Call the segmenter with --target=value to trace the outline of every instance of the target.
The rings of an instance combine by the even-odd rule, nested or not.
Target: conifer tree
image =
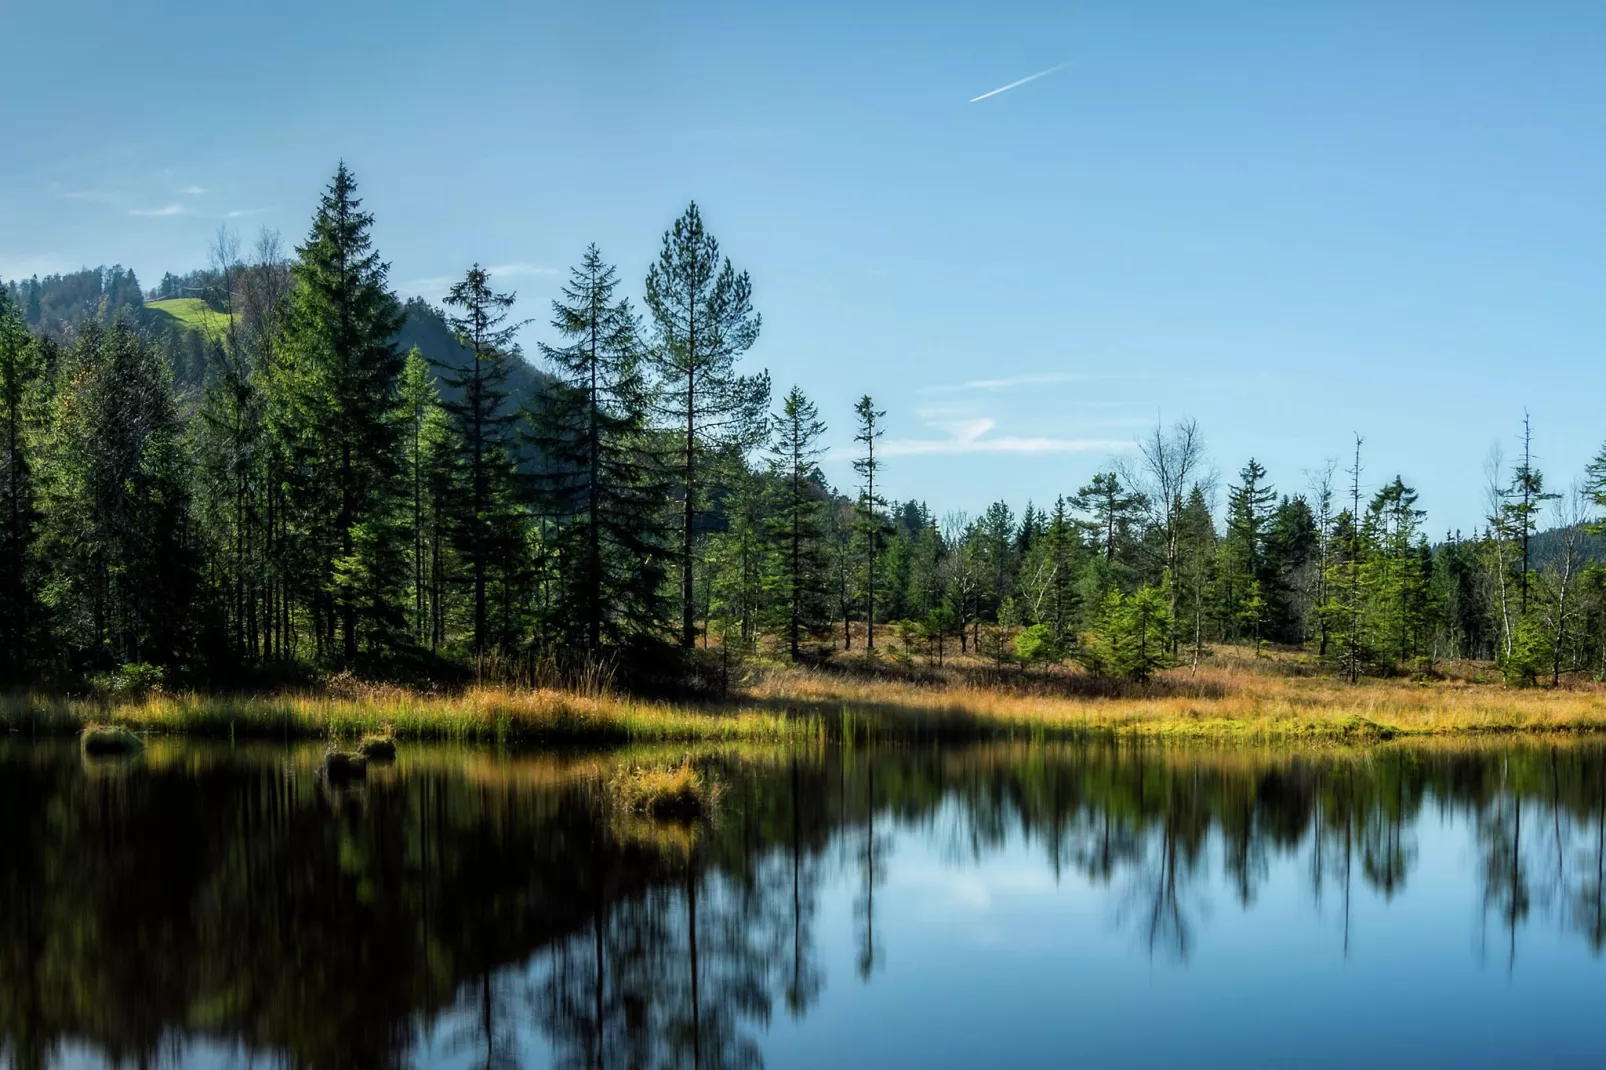
[[[524,549],[513,513],[510,430],[519,415],[507,405],[509,365],[518,358],[513,336],[520,325],[507,323],[507,310],[514,304],[514,295],[492,292],[489,273],[476,263],[449,291],[445,304],[460,311],[448,315],[447,324],[473,359],[464,367],[443,366],[445,384],[454,394],[443,405],[454,421],[462,448],[461,465],[466,492],[458,520],[463,556],[467,562],[472,590],[472,649],[478,657],[491,648],[487,607],[487,586],[493,570],[501,575],[505,586],[512,556]],[[497,645],[508,646],[512,637],[503,632]]]
[[[410,569],[411,641],[436,653],[447,638],[451,582],[456,572],[456,558],[451,542],[451,516],[461,497],[458,461],[463,449],[440,400],[437,384],[426,360],[416,347],[408,352],[398,385],[407,521],[411,536]]]
[[[1045,624],[1057,649],[1073,629],[1077,604],[1076,580],[1077,558],[1081,549],[1075,522],[1069,512],[1067,500],[1060,495],[1040,535],[1033,540],[1022,566],[1022,592],[1026,600],[1028,619],[1034,624]]]
[[[296,284],[286,309],[277,405],[289,442],[291,471],[287,475],[298,531],[302,593],[312,603],[322,649],[332,650],[338,626],[341,655],[349,662],[357,657],[362,599],[353,586],[357,528],[389,507],[399,463],[395,397],[402,360],[393,343],[403,317],[387,284],[389,268],[372,248],[372,215],[361,211],[355,180],[342,162],[325,192],[292,272]],[[334,575],[337,558],[349,562],[342,579]],[[370,591],[387,589],[389,584],[370,584]]]
[[[0,291],[0,452],[0,580],[0,681],[17,682],[24,679],[39,618],[37,600],[37,570],[33,552],[38,523],[37,500],[36,446],[44,404],[44,370],[39,349],[30,335],[22,313],[5,291]]]
[[[1224,592],[1224,619],[1229,635],[1237,636],[1240,625],[1248,625],[1258,645],[1265,616],[1267,577],[1263,571],[1266,532],[1276,500],[1276,491],[1266,480],[1267,470],[1252,458],[1239,473],[1240,483],[1229,489],[1227,535],[1224,546],[1228,559],[1221,579]]]
[[[1546,502],[1556,500],[1560,495],[1545,492],[1543,474],[1534,466],[1531,448],[1532,442],[1530,419],[1525,411],[1523,422],[1522,445],[1522,459],[1513,472],[1512,482],[1506,492],[1507,499],[1503,509],[1506,530],[1513,532],[1519,544],[1518,569],[1519,617],[1526,617],[1529,606],[1531,539],[1537,530],[1540,514]]]
[[[735,361],[756,342],[762,320],[752,307],[750,277],[737,273],[728,258],[721,259],[718,242],[707,232],[694,202],[664,235],[658,262],[650,269],[646,285],[646,303],[656,329],[656,342],[648,354],[656,374],[660,409],[677,438],[672,471],[681,497],[680,544],[681,645],[690,650],[696,637],[694,573],[697,514],[711,491],[729,484],[720,462],[760,442],[769,394],[768,372],[749,377],[736,374]]]
[[[854,441],[863,445],[864,453],[851,463],[861,482],[856,519],[863,556],[865,593],[866,653],[873,653],[876,610],[877,555],[880,549],[885,525],[881,511],[887,502],[877,494],[875,483],[880,464],[875,457],[875,442],[885,434],[880,422],[885,415],[884,411],[876,410],[870,395],[863,395],[854,407],[858,423]]]
[[[818,443],[827,428],[810,399],[795,385],[783,400],[780,411],[771,418],[770,467],[780,486],[779,500],[770,522],[771,537],[779,548],[782,565],[780,583],[785,616],[784,627],[790,656],[795,660],[799,656],[802,637],[817,628],[824,613],[823,568],[823,504],[817,484],[817,466],[825,451]]]
[[[88,322],[67,357],[66,390],[53,401],[41,505],[45,520],[40,539],[42,555],[50,568],[42,599],[53,612],[57,639],[78,668],[111,668],[127,663],[177,664],[186,651],[195,587],[194,561],[184,538],[190,502],[180,416],[172,396],[169,370],[151,342],[120,317],[108,328]]]
[[[541,513],[557,526],[551,541],[564,566],[557,614],[588,657],[596,659],[606,647],[657,635],[666,614],[662,591],[669,541],[663,527],[667,492],[650,423],[652,399],[644,377],[638,320],[627,299],[616,296],[618,276],[593,244],[570,274],[561,299],[554,302],[552,324],[565,343],[540,347],[557,379],[529,413],[531,442],[540,458],[536,497]]]

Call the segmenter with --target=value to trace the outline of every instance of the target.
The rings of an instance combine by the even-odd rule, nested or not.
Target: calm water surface
[[[689,827],[634,820],[611,806],[607,783],[621,758],[411,748],[360,787],[330,787],[319,774],[318,750],[157,743],[138,761],[87,764],[71,746],[0,742],[0,1064],[20,1067],[125,1065],[515,1067],[1433,1066],[1596,1065],[1606,1053],[1606,750],[1596,743],[1472,748],[1395,746],[1358,755],[1048,748],[698,753],[693,760],[724,786],[717,822]]]

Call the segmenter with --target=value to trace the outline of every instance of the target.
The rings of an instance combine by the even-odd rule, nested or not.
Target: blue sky
[[[852,400],[868,391],[888,413],[888,493],[974,511],[1000,496],[1019,506],[1072,492],[1158,418],[1197,417],[1224,482],[1253,454],[1286,491],[1363,433],[1368,484],[1402,474],[1420,490],[1435,530],[1479,521],[1483,458],[1497,439],[1511,449],[1526,406],[1550,483],[1565,486],[1606,438],[1606,3],[1290,2],[547,4],[280,3],[267,6],[56,2],[6,12],[7,151],[0,153],[0,277],[122,261],[145,281],[199,264],[218,224],[301,240],[320,189],[342,156],[355,170],[398,289],[435,297],[474,260],[497,268],[540,339],[560,274],[594,240],[638,291],[663,230],[692,197],[738,267],[750,271],[765,330],[749,360],[819,399],[837,445],[847,445]],[[977,102],[971,98],[1063,62],[1059,71]],[[849,483],[845,448],[828,471]]]

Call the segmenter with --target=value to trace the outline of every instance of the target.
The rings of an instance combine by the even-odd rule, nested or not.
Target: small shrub
[[[138,697],[162,692],[166,672],[162,667],[143,662],[133,662],[120,665],[116,670],[93,677],[91,682],[93,689],[99,692],[119,697]]]

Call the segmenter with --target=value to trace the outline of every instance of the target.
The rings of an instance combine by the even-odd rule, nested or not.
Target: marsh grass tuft
[[[367,759],[359,753],[345,753],[331,745],[324,755],[324,771],[329,780],[336,783],[366,778]]]
[[[144,747],[143,741],[132,731],[122,725],[92,723],[84,727],[80,737],[83,753],[90,755],[126,755],[136,753]]]
[[[396,743],[393,726],[387,725],[380,732],[365,734],[361,739],[357,748],[357,754],[367,761],[385,762],[393,761],[396,755]]]
[[[687,821],[708,818],[715,811],[721,791],[720,784],[685,761],[673,768],[632,766],[619,770],[609,781],[610,792],[620,807],[628,812],[662,820]]]

